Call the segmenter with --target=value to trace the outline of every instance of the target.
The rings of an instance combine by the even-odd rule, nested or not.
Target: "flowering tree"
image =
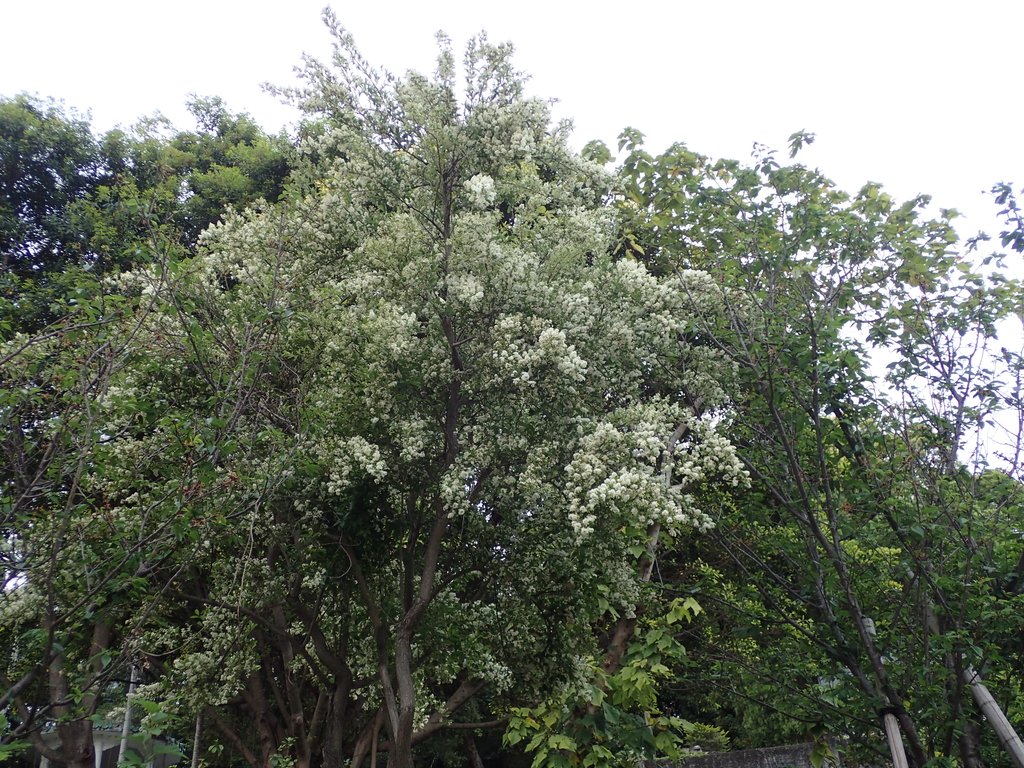
[[[663,563],[685,589],[705,588],[713,617],[691,636],[692,657],[722,690],[707,703],[753,742],[828,732],[885,750],[879,721],[898,723],[912,765],[944,758],[977,767],[983,752],[1002,746],[1018,766],[1024,758],[1009,723],[985,736],[980,726],[1005,720],[981,679],[999,689],[1012,719],[1020,706],[1020,472],[1021,354],[1008,346],[1019,318],[1021,289],[996,254],[984,258],[958,247],[950,210],[926,219],[924,196],[899,205],[875,183],[847,196],[816,170],[780,161],[762,148],[751,165],[709,159],[678,144],[656,158],[642,149],[637,132],[624,133],[623,203],[638,223],[623,243],[659,270],[706,268],[726,292],[728,311],[709,318],[705,336],[737,364],[732,436],[751,475],[751,488],[723,499],[713,540],[676,568]],[[1001,242],[1015,247],[1015,207],[1009,187],[994,189],[1007,227]],[[813,137],[799,133],[790,138],[794,152]],[[705,695],[697,675],[684,696]]]
[[[138,640],[156,679],[147,692],[182,714],[205,713],[227,742],[254,766],[291,758],[297,765],[359,763],[385,750],[389,766],[412,766],[415,746],[432,736],[500,723],[511,705],[534,704],[587,671],[585,659],[599,650],[593,627],[604,615],[632,616],[658,540],[711,526],[694,493],[710,479],[738,483],[744,474],[722,429],[719,357],[700,342],[690,318],[715,312],[720,292],[702,272],[655,277],[634,260],[611,258],[616,225],[605,201],[610,182],[601,166],[571,152],[543,101],[525,97],[508,48],[477,39],[467,47],[461,90],[450,46],[443,39],[435,78],[381,74],[362,61],[348,35],[328,16],[337,41],[333,67],[307,61],[306,88],[291,93],[313,118],[291,188],[280,203],[233,215],[205,234],[199,256],[124,277],[121,287],[152,305],[134,348],[134,364],[118,369],[103,403],[113,462],[125,470],[120,484],[107,483],[115,512],[145,502],[150,492],[176,481],[191,537],[164,606],[167,625]],[[610,636],[621,645],[634,627],[629,621]]]
[[[123,419],[107,420],[108,401],[123,394],[110,380],[139,373],[141,331],[156,295],[127,300],[111,276],[134,265],[172,263],[171,251],[184,252],[228,202],[240,205],[278,192],[286,172],[284,139],[270,139],[245,116],[231,116],[217,99],[192,103],[201,131],[166,135],[164,121],[144,121],[132,134],[118,130],[94,138],[87,122],[53,104],[19,97],[0,101],[0,163],[5,169],[0,217],[0,260],[7,267],[0,279],[0,557],[4,587],[0,594],[0,646],[7,650],[0,679],[0,750],[17,749],[32,738],[36,750],[57,764],[93,766],[92,722],[124,695],[136,641],[144,626],[165,621],[166,587],[177,578],[192,536],[189,513],[197,504],[182,504],[195,482],[197,447],[179,439],[160,444],[162,459],[177,468],[160,488],[145,486],[151,478],[139,470],[153,462],[127,463],[120,454],[127,434],[137,436],[161,423],[167,405],[155,397],[137,398]],[[53,727],[60,744],[43,743],[38,732]],[[170,275],[158,267],[153,274],[158,281]]]

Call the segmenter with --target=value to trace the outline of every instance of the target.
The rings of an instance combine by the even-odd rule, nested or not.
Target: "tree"
[[[577,673],[581,649],[596,650],[593,626],[609,605],[623,615],[633,611],[652,526],[679,536],[710,521],[694,502],[694,490],[715,477],[737,483],[743,474],[721,429],[715,356],[693,339],[694,303],[714,307],[719,291],[699,272],[655,278],[640,263],[610,257],[614,227],[603,202],[610,181],[600,167],[571,153],[543,102],[525,97],[508,48],[477,39],[467,49],[462,97],[458,96],[452,52],[443,40],[436,78],[380,74],[360,59],[348,35],[327,15],[337,40],[334,68],[307,61],[307,88],[293,95],[325,124],[315,149],[326,159],[318,174],[296,182],[281,203],[230,217],[204,235],[202,255],[173,267],[173,280],[139,279],[158,304],[135,348],[140,359],[112,383],[124,395],[108,399],[122,454],[157,486],[181,483],[182,466],[160,460],[151,442],[171,427],[137,431],[126,428],[141,399],[159,394],[169,424],[188,424],[206,451],[193,495],[204,500],[201,547],[171,595],[192,617],[142,643],[163,677],[150,693],[183,713],[206,712],[230,744],[254,766],[287,756],[301,765],[354,763],[386,750],[390,766],[412,765],[416,746],[441,732],[494,725],[513,704],[535,704]],[[117,509],[140,491],[127,485]]]
[[[198,123],[199,131],[176,131],[161,117],[143,120],[131,131],[115,129],[100,137],[94,136],[86,119],[53,103],[23,95],[0,101],[0,258],[4,269],[0,284],[0,335],[15,331],[32,332],[61,317],[65,300],[92,280],[112,271],[132,268],[145,258],[157,227],[163,237],[193,248],[201,232],[230,207],[240,209],[261,199],[276,200],[290,171],[291,147],[285,135],[268,136],[245,114],[232,114],[219,98],[193,98],[189,106]]]
[[[0,682],[0,705],[7,712],[2,737],[5,744],[31,738],[36,749],[56,764],[75,766],[93,766],[92,718],[99,712],[110,686],[125,671],[125,648],[152,616],[154,595],[161,590],[160,552],[173,552],[182,532],[151,507],[129,517],[112,513],[108,486],[119,470],[109,453],[112,441],[104,429],[101,403],[136,331],[118,297],[81,297],[74,312],[36,336],[20,335],[0,347],[3,372],[0,411],[5,437],[2,445],[5,469],[0,486],[3,582],[0,610],[0,634],[9,653]],[[49,725],[55,727],[60,743],[56,749],[46,745],[38,734]]]
[[[25,95],[0,100],[0,338],[6,337],[10,329],[32,329],[53,319],[50,303],[54,293],[63,293],[62,285],[75,280],[61,273],[77,262],[82,252],[82,238],[69,219],[68,207],[91,192],[102,181],[100,152],[86,120],[75,114],[67,115],[59,105]]]
[[[711,663],[727,679],[756,681],[760,692],[744,694],[812,729],[843,714],[845,735],[863,733],[876,711],[896,714],[916,765],[936,754],[976,760],[980,714],[971,708],[967,690],[977,690],[964,671],[984,657],[1001,676],[1011,669],[999,660],[1020,628],[992,620],[1016,600],[996,586],[1009,577],[1020,544],[1001,535],[1003,513],[980,502],[984,474],[962,463],[969,440],[1002,410],[1019,408],[1017,355],[992,355],[998,324],[1018,309],[1018,284],[957,252],[949,210],[932,222],[921,217],[924,197],[899,205],[872,184],[851,199],[817,172],[799,165],[781,166],[770,151],[758,150],[752,166],[709,160],[678,145],[656,159],[642,150],[637,132],[627,132],[623,207],[639,220],[620,246],[662,270],[705,267],[726,292],[729,312],[712,316],[703,331],[737,366],[733,439],[752,478],[752,493],[734,494],[720,502],[717,551],[704,549],[702,567],[684,566],[683,576],[710,589],[725,635],[706,638]],[[883,386],[874,381],[870,366],[879,354],[891,361]],[[1012,439],[1009,470],[1016,472]],[[809,138],[796,133],[794,149]]]
[[[245,114],[232,114],[221,99],[192,97],[188,106],[197,123],[198,131],[176,130],[161,116],[141,120],[131,131],[114,129],[100,140],[106,176],[91,194],[71,207],[69,215],[84,244],[90,270],[97,272],[130,268],[139,264],[139,253],[154,236],[154,229],[162,229],[161,236],[193,249],[202,231],[217,221],[227,209],[240,210],[261,200],[276,202],[290,173],[293,154],[287,136],[269,136]]]
[[[25,278],[43,270],[59,268],[74,251],[77,237],[63,214],[68,205],[88,193],[97,182],[100,165],[98,147],[85,120],[77,115],[66,116],[58,105],[24,95],[0,102],[0,242],[3,269]]]
[[[397,77],[370,67],[329,12],[336,45],[333,65],[307,60],[304,87],[287,93],[308,113],[296,153],[214,98],[192,102],[200,130],[176,134],[159,120],[94,140],[84,122],[23,97],[4,107],[4,263],[14,265],[0,312],[3,444],[0,639],[11,651],[0,682],[4,746],[29,738],[52,760],[80,768],[92,765],[91,726],[138,664],[151,721],[203,722],[252,768],[374,765],[382,751],[396,768],[456,751],[479,766],[478,732],[507,725],[506,744],[523,743],[537,766],[610,766],[677,751],[681,737],[714,732],[683,720],[717,720],[741,744],[803,734],[880,743],[877,716],[898,720],[915,766],[939,758],[977,767],[995,746],[979,727],[999,715],[983,681],[1021,706],[1020,429],[990,468],[966,448],[1009,411],[1020,421],[1022,356],[996,344],[999,324],[1020,314],[1020,285],[1002,274],[999,258],[972,260],[957,250],[949,211],[926,220],[923,197],[898,205],[874,184],[849,197],[818,173],[759,149],[750,167],[676,148],[652,158],[629,130],[619,179],[602,169],[611,154],[598,143],[575,155],[544,102],[526,97],[508,47],[471,40],[459,84],[451,46],[442,36],[436,75]],[[1008,245],[1017,249],[1020,220],[1010,186],[997,187]],[[38,732],[54,723],[61,748],[48,750]],[[890,354],[884,381],[871,375],[877,354]],[[689,690],[670,682],[689,669]]]
[[[0,625],[10,653],[0,685],[0,708],[6,710],[4,742],[32,739],[37,750],[59,764],[92,766],[92,720],[119,695],[112,683],[128,677],[138,639],[151,622],[166,621],[166,589],[182,572],[174,551],[188,552],[189,516],[180,507],[183,495],[195,480],[190,473],[196,447],[173,439],[163,449],[163,460],[183,468],[176,485],[150,490],[148,501],[123,514],[112,513],[118,487],[139,484],[138,467],[124,464],[111,449],[120,445],[118,430],[149,430],[151,440],[162,415],[160,404],[140,400],[128,422],[114,427],[103,416],[110,382],[131,356],[152,301],[119,281],[119,271],[151,264],[158,280],[168,279],[167,265],[188,258],[200,230],[219,217],[222,206],[246,204],[278,193],[287,171],[285,139],[271,140],[243,116],[233,116],[215,99],[196,107],[197,117],[217,108],[216,138],[203,133],[176,133],[170,140],[153,131],[129,135],[117,130],[95,140],[84,120],[25,96],[0,104],[0,155],[4,169],[3,223],[4,293],[0,303],[2,463],[0,490],[4,586]],[[237,171],[238,164],[247,168],[243,185],[227,190],[210,181],[182,194],[185,182]],[[56,723],[60,747],[51,749],[39,739],[39,731]]]

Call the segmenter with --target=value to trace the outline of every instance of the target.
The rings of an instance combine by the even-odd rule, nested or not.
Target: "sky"
[[[519,0],[513,2],[338,2],[332,6],[370,62],[399,74],[409,69],[432,72],[438,29],[448,33],[458,51],[469,37],[485,29],[491,40],[515,43],[518,67],[532,76],[530,92],[558,100],[556,115],[574,119],[578,147],[596,137],[611,145],[626,125],[643,130],[653,151],[680,140],[695,150],[716,157],[748,158],[755,140],[785,152],[787,136],[800,129],[815,132],[818,141],[799,157],[853,192],[870,179],[901,199],[928,192],[939,206],[956,208],[969,215],[960,229],[970,235],[980,226],[993,227],[993,205],[981,193],[1000,180],[1024,185],[1024,152],[1020,144],[1024,104],[1019,37],[1024,25],[1024,4],[1017,0],[960,2],[900,0],[850,2],[781,0],[637,0],[600,7],[594,2]],[[0,0],[5,43],[0,47],[0,96],[26,92],[56,98],[91,115],[96,129],[105,130],[160,110],[181,128],[193,127],[184,106],[189,93],[223,97],[232,110],[248,112],[271,132],[295,120],[295,114],[261,89],[261,83],[291,84],[303,53],[328,59],[331,40],[319,17],[325,0],[295,0],[273,3],[256,0]]]

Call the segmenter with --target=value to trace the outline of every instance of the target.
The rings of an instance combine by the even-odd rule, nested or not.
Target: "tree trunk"
[[[372,768],[376,768],[379,734],[385,722],[385,712],[383,708],[376,713],[373,719],[362,731],[355,744],[351,761],[348,765],[352,768],[361,768],[366,756],[370,755]]]
[[[95,768],[95,753],[92,730],[92,720],[83,718],[58,725],[57,730],[61,747],[64,768]]]
[[[348,698],[348,686],[342,681],[337,681],[331,697],[325,727],[322,750],[324,768],[343,768],[346,762],[344,748],[345,732]]]
[[[959,743],[962,768],[985,768],[980,755],[981,727],[974,719],[968,719],[965,724],[964,731],[961,736]]]
[[[411,634],[405,627],[400,627],[395,638],[395,671],[398,697],[397,722],[392,724],[392,737],[391,748],[388,754],[388,768],[413,768],[412,751],[412,738],[416,705],[415,688],[412,676],[412,667]]]
[[[467,758],[471,768],[484,768],[483,762],[476,745],[474,737],[471,731],[464,731],[463,738]]]
[[[63,656],[59,655],[52,660],[49,671],[49,699],[54,703],[53,714],[58,721],[57,732],[60,745],[61,763],[68,768],[95,768],[95,753],[91,715],[95,713],[99,698],[95,689],[98,684],[95,678],[84,687],[90,689],[78,702],[77,711],[72,711],[70,692]],[[93,673],[98,677],[102,671],[101,653],[109,646],[110,628],[105,622],[98,621],[94,623],[89,651]]]
[[[200,711],[196,716],[194,734],[191,762],[191,768],[199,768],[202,725],[202,712]]]
[[[213,722],[225,739],[252,768],[261,768],[261,763],[258,757],[252,751],[242,740],[240,736],[228,725],[213,707],[208,706],[203,710]]]

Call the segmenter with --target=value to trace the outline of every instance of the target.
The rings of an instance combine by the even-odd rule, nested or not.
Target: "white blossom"
[[[497,195],[494,179],[490,176],[484,173],[480,173],[473,176],[464,183],[465,188],[470,196],[470,200],[473,206],[482,209],[487,207],[493,204]]]

